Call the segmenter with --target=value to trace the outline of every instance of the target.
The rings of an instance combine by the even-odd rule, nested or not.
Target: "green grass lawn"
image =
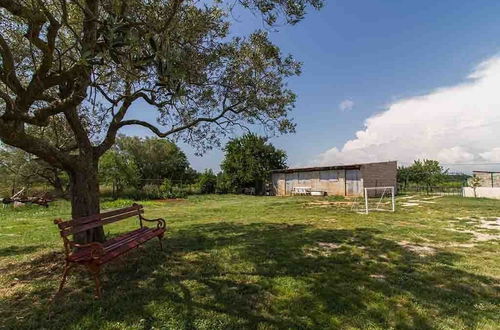
[[[194,196],[185,201],[144,203],[147,217],[165,217],[169,230],[162,253],[158,248],[158,241],[154,240],[106,266],[101,277],[103,282],[103,300],[93,300],[93,283],[87,272],[79,268],[71,274],[62,297],[52,302],[63,268],[62,243],[52,219],[69,217],[69,204],[63,201],[52,204],[49,209],[34,207],[0,209],[0,328],[109,329],[325,329],[389,329],[500,329],[500,214],[500,201],[451,197],[427,199],[423,196],[398,199],[396,213],[381,212],[365,215],[352,212],[349,205],[333,199],[233,196]],[[106,231],[115,234],[137,228],[137,221],[131,219],[105,227]],[[109,209],[129,205],[132,201],[103,202],[102,209]]]

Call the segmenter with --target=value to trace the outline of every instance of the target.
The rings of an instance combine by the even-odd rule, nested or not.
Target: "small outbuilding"
[[[363,196],[364,187],[384,187],[389,186],[396,187],[397,183],[397,161],[384,162],[344,165],[340,165],[317,167],[293,168],[277,170],[272,171],[272,186],[273,194],[279,196],[284,196],[296,194],[312,194],[350,196]]]
[[[479,178],[479,184],[476,188],[470,187],[463,187],[462,192],[464,197],[476,197],[489,198],[500,199],[500,172],[488,171],[473,171],[473,175]]]
[[[500,188],[500,172],[486,171],[473,171],[473,175],[480,178],[480,187],[490,187],[494,188],[495,187]]]

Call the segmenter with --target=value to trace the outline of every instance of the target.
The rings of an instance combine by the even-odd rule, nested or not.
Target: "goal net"
[[[364,204],[363,211],[367,214],[371,211],[384,211],[395,212],[395,190],[393,186],[389,186],[385,187],[364,187]]]

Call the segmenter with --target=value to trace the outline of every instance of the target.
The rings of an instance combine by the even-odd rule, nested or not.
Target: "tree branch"
[[[26,7],[19,4],[19,1],[7,0],[0,0],[0,7],[4,8],[8,11],[13,15],[17,16],[22,17],[29,20],[34,20],[38,17],[39,19],[39,16],[33,11]]]
[[[24,92],[24,89],[21,84],[16,74],[14,58],[12,54],[11,50],[7,43],[2,34],[0,34],[0,54],[2,58],[2,67],[0,70],[0,77],[5,84],[15,92],[19,94]]]
[[[50,164],[63,169],[74,168],[76,164],[75,163],[73,157],[60,151],[56,148],[47,143],[28,134],[24,131],[24,127],[20,126],[13,127],[13,125],[4,122],[4,120],[0,118],[0,137],[3,142],[10,145],[21,149],[29,153],[36,155]]]
[[[203,122],[217,122],[219,119],[224,118],[227,113],[230,112],[237,114],[244,112],[247,109],[245,108],[238,110],[233,109],[240,103],[238,103],[226,108],[220,113],[214,117],[201,117],[194,120],[185,124],[164,132],[161,132],[157,127],[150,123],[144,121],[138,120],[127,120],[123,121],[119,124],[119,128],[130,125],[137,125],[145,127],[152,131],[156,135],[159,137],[164,138],[168,136],[193,127]]]

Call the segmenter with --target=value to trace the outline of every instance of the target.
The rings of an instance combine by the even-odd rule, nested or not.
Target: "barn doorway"
[[[348,169],[350,170],[346,170],[346,196],[358,196],[362,195],[362,190],[361,171],[358,169]]]

